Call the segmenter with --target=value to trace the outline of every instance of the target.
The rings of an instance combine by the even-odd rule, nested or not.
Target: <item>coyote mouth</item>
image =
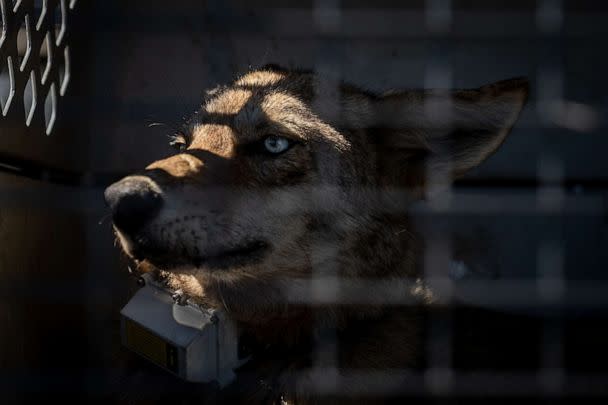
[[[256,241],[232,248],[221,250],[207,256],[195,258],[194,262],[199,262],[199,266],[196,267],[204,266],[212,268],[226,268],[234,266],[254,263],[262,260],[268,249],[268,244],[262,241]]]
[[[214,270],[229,269],[232,267],[242,266],[259,262],[264,258],[269,249],[268,243],[261,241],[254,241],[232,247],[215,249],[205,255],[187,255],[176,253],[166,252],[161,248],[143,249],[138,252],[137,260],[147,260],[155,266],[161,269],[169,271],[173,269],[188,266],[192,266],[196,268],[206,268]]]

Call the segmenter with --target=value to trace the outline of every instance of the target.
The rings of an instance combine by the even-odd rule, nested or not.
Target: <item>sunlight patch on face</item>
[[[275,92],[265,96],[261,104],[261,109],[271,122],[272,121],[279,122],[288,127],[295,124],[296,128],[305,126],[308,122],[308,114],[303,114],[307,109],[306,105],[301,100],[294,96],[286,93],[279,92]]]
[[[193,141],[190,147],[192,149],[203,149],[212,152],[217,155],[225,158],[232,156],[234,149],[234,135],[232,130],[228,125],[218,124],[204,124],[196,126],[193,132]]]
[[[280,81],[285,78],[286,75],[284,73],[273,71],[257,71],[245,75],[238,80],[234,83],[238,86],[253,86],[260,87],[272,85],[276,84]]]
[[[208,102],[205,109],[208,114],[231,115],[236,115],[250,99],[253,95],[252,91],[245,89],[230,89]]]
[[[344,152],[350,149],[350,143],[343,135],[329,124],[320,119],[307,105],[304,101],[293,95],[281,92],[274,92],[266,96],[261,103],[261,109],[271,123],[276,123],[283,128],[303,139],[310,140],[319,134],[322,134],[321,139],[325,142],[329,141],[333,149]],[[332,160],[331,157],[326,160]]]

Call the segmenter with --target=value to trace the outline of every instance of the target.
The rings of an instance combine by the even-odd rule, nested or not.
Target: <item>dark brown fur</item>
[[[168,207],[138,236],[117,232],[126,252],[152,267],[171,286],[210,306],[224,309],[261,347],[229,391],[261,400],[281,400],[297,402],[320,400],[318,373],[323,381],[331,378],[334,371],[347,375],[420,366],[424,308],[435,299],[424,283],[421,264],[422,248],[407,218],[407,204],[442,186],[477,165],[498,148],[510,130],[527,98],[527,81],[518,78],[469,91],[399,91],[377,96],[346,84],[328,82],[310,72],[289,71],[273,67],[250,72],[229,85],[210,91],[203,105],[176,140],[182,150],[172,157],[153,163],[141,175],[160,189]],[[260,237],[269,247],[261,261],[212,269],[205,265],[205,257],[219,248]],[[279,156],[269,156],[259,149],[268,134],[292,139],[292,148]],[[315,299],[314,282],[339,294],[347,290],[348,305],[331,299],[320,302]],[[402,286],[401,296],[410,306],[393,306],[386,303],[386,286]],[[341,391],[365,390],[366,378],[350,379]]]

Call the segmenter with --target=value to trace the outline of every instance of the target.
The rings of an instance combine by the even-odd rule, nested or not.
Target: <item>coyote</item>
[[[354,392],[365,392],[377,372],[418,368],[423,360],[425,309],[436,297],[425,285],[422,262],[423,243],[408,219],[408,206],[481,163],[501,145],[515,123],[528,97],[528,80],[519,77],[468,90],[404,90],[378,94],[307,71],[290,70],[270,65],[244,74],[230,84],[207,91],[201,107],[171,140],[175,153],[112,185],[104,193],[113,214],[114,230],[125,253],[137,261],[143,271],[151,271],[171,289],[180,290],[199,303],[224,310],[256,343],[257,349],[231,386],[233,391],[259,401],[308,402],[324,398],[324,386],[333,399]],[[398,288],[406,305],[390,304],[386,291]]]

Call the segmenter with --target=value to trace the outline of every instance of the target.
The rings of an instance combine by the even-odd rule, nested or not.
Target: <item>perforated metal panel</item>
[[[70,51],[67,35],[67,22],[70,12],[76,5],[76,0],[11,0],[1,0],[2,12],[2,37],[0,44],[0,54],[2,58],[2,71],[0,82],[0,97],[3,117],[10,116],[17,119],[20,114],[26,126],[43,127],[46,135],[52,135],[58,110],[59,98],[67,93],[70,77]]]
[[[59,162],[65,161],[66,154],[59,153],[61,141],[45,140],[40,138],[56,136],[60,129],[58,123],[70,88],[72,65],[72,49],[70,45],[70,25],[78,7],[78,0],[0,0],[1,11],[0,62],[0,143],[0,154],[9,155],[36,161],[41,161],[52,166],[67,166]],[[65,147],[66,139],[64,134],[63,142]]]

